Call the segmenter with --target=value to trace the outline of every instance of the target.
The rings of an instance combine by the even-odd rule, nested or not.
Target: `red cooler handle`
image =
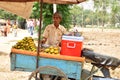
[[[70,43],[67,43],[67,47],[70,48],[75,48],[76,47],[76,43],[72,42],[68,42]],[[71,46],[71,44],[72,44],[72,45]]]

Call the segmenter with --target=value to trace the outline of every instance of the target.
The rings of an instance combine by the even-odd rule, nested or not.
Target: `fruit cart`
[[[38,60],[38,66],[39,66],[36,70],[36,59],[37,53],[35,52],[33,52],[25,50],[16,49],[12,48],[11,51],[10,60],[11,58],[11,70],[14,71],[25,71],[32,72],[29,78],[29,80],[33,80],[31,79],[35,78],[36,73],[39,74],[47,74],[59,76],[63,77],[67,80],[69,78],[73,78],[77,80],[81,80],[81,74],[83,66],[83,65],[85,58],[81,57],[66,56],[62,55],[49,54],[43,53],[45,52],[40,52]],[[37,76],[37,79],[40,80],[40,76]]]
[[[12,71],[16,70],[23,71],[28,71],[33,72],[30,77],[30,79],[29,80],[33,77],[34,77],[34,75],[38,73],[39,75],[39,73],[48,74],[59,75],[65,77],[67,79],[68,77],[73,78],[77,79],[75,80],[80,80],[82,68],[82,65],[84,61],[84,58],[78,57],[71,57],[59,55],[53,55],[41,53],[39,53],[39,49],[38,48],[37,53],[23,50],[12,49],[11,52],[11,57],[10,55],[11,63],[11,69]],[[21,16],[20,12],[22,11],[17,11],[17,12],[11,8],[13,10],[10,10],[6,8],[5,9],[6,10],[11,11],[9,12],[15,13],[15,14],[23,17],[23,18],[28,18],[31,10],[28,10],[25,8],[26,6],[31,7],[33,6],[32,2],[38,1],[40,4],[40,23],[38,35],[38,45],[39,47],[41,43],[40,39],[41,35],[42,17],[42,9],[43,3],[56,4],[76,4],[86,1],[84,0],[0,0],[2,2],[5,4],[9,3],[13,3],[14,5],[14,2],[19,4],[19,3],[23,3],[24,9],[25,9],[28,11],[24,12],[24,13],[28,13],[27,17],[23,14]],[[19,7],[22,8],[22,6]],[[4,7],[2,8],[4,9]],[[32,71],[36,71],[34,72]],[[4,3],[5,2],[7,3]],[[37,75],[36,76],[37,78]]]

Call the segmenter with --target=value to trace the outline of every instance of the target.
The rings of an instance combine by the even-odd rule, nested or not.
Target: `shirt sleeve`
[[[61,29],[63,34],[66,34],[67,32],[66,28],[63,26],[61,26],[60,29]]]
[[[67,32],[66,28],[63,27],[63,34],[66,34]]]
[[[43,37],[48,38],[49,30],[49,26],[47,26],[44,31],[43,33]]]

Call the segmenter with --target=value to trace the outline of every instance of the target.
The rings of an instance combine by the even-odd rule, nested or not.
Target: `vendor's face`
[[[55,26],[59,26],[61,19],[59,15],[54,15],[53,17],[53,21]]]

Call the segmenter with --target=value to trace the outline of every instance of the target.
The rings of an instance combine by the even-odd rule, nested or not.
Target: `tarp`
[[[20,2],[22,3],[16,2],[0,2],[0,8],[9,12],[13,13],[22,17],[26,19],[30,17],[33,5],[33,2]]]
[[[120,60],[117,58],[111,56],[105,55],[103,55],[99,53],[97,53],[89,49],[85,48],[83,48],[82,53],[82,54],[86,59],[90,59],[92,62],[93,63],[97,64],[99,67],[99,65],[102,66],[112,67],[112,69],[113,69],[117,68],[120,64]]]
[[[30,17],[33,5],[33,3],[36,1],[40,1],[38,0],[0,0],[0,8],[7,11],[22,17],[26,19]],[[56,4],[76,4],[86,1],[84,0],[43,0],[43,3]]]

